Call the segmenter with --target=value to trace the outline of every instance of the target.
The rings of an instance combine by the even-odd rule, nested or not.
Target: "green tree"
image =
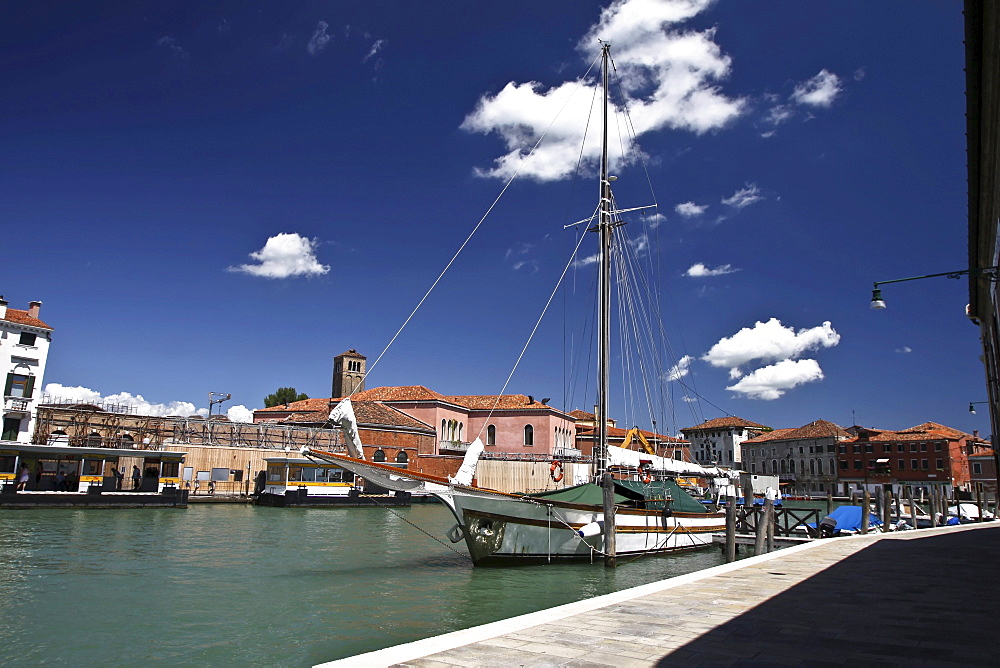
[[[298,393],[294,387],[279,387],[275,393],[268,395],[264,398],[264,403],[265,407],[272,407],[292,403],[292,402],[304,400],[309,398],[305,393]]]

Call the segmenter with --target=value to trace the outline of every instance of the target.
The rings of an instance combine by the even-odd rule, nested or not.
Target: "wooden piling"
[[[892,490],[890,485],[886,485],[883,490],[883,513],[882,517],[883,525],[883,532],[888,532],[892,523],[892,498],[893,500]]]
[[[726,563],[730,563],[736,560],[736,497],[731,495],[727,497],[726,512]]]
[[[766,541],[765,551],[769,553],[774,551],[775,517],[775,511],[774,500],[769,495],[765,497],[764,510],[764,518]]]
[[[602,478],[604,525],[604,547],[605,557],[604,564],[606,568],[616,568],[615,517],[614,494],[614,482],[611,473],[605,473]]]
[[[910,511],[910,517],[913,528],[917,528],[917,511],[914,499],[912,486],[908,485],[906,487],[906,495]]]
[[[870,492],[866,487],[863,492],[862,505],[861,525],[860,532],[862,535],[867,534],[869,529],[870,515]]]
[[[833,496],[832,491],[828,491],[826,495],[826,515],[829,516],[833,511]]]
[[[975,491],[976,503],[978,510],[978,518],[975,520],[982,523],[984,514],[984,509],[982,489],[982,483],[976,482],[975,485]]]
[[[931,488],[927,497],[930,517],[930,526],[933,528],[938,527],[936,494],[934,488]]]
[[[766,545],[766,540],[768,527],[766,521],[766,513],[762,511],[762,512],[756,514],[754,553],[756,555],[754,556],[764,554]]]

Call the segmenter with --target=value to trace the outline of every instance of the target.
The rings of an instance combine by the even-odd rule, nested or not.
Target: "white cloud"
[[[307,50],[309,54],[315,57],[323,52],[332,38],[327,32],[329,25],[324,21],[319,21],[316,28],[307,45]]]
[[[774,125],[778,125],[783,123],[793,117],[795,113],[794,108],[788,105],[776,105],[769,110],[768,114],[764,119],[765,122]]]
[[[758,369],[744,377],[738,382],[726,389],[742,394],[751,399],[774,400],[782,396],[787,390],[804,383],[823,379],[824,375],[818,363],[812,359],[793,360],[787,359],[775,364]]]
[[[679,214],[686,217],[693,217],[701,215],[707,210],[708,206],[706,205],[698,205],[691,201],[690,201],[675,205],[675,211]]]
[[[696,263],[687,270],[684,275],[690,277],[710,277],[723,275],[739,271],[739,269],[734,268],[729,264],[721,265],[712,270],[702,263]]]
[[[666,220],[666,216],[658,212],[645,217],[646,222],[650,229],[655,229]]]
[[[746,184],[744,188],[738,190],[731,196],[721,200],[723,204],[739,209],[741,209],[764,199],[764,198],[756,184]]]
[[[580,41],[578,47],[591,61],[600,38],[612,42],[616,69],[637,136],[666,128],[685,130],[699,134],[726,126],[744,111],[746,100],[724,96],[715,83],[729,75],[731,62],[714,41],[714,30],[680,32],[675,26],[703,11],[713,0],[617,0],[603,10],[599,20]],[[596,82],[578,80],[547,87],[537,82],[509,83],[495,95],[484,95],[460,127],[468,132],[496,133],[505,144],[506,153],[494,161],[492,168],[476,170],[481,177],[510,178],[537,139],[547,130],[547,141],[536,150],[531,160],[521,166],[521,173],[539,181],[558,180],[574,173],[589,116],[601,112],[590,105],[601,105],[600,96],[593,96]],[[585,145],[584,159],[593,164],[600,152],[599,143],[593,140]],[[627,159],[620,155],[611,155],[612,164],[617,167]]]
[[[190,53],[183,48],[182,48],[172,36],[163,36],[158,39],[156,43],[158,47],[165,48],[170,52],[171,57],[177,60],[188,60]]]
[[[588,266],[592,264],[596,264],[600,259],[600,254],[594,254],[586,257],[575,260],[572,264],[573,267],[579,268]]]
[[[245,264],[228,268],[229,271],[246,273],[257,276],[279,279],[302,275],[321,275],[329,272],[331,266],[320,264],[315,254],[319,242],[315,239],[311,240],[296,233],[281,233],[269,238],[262,249],[248,255],[259,264]]]
[[[796,103],[816,107],[830,107],[842,88],[840,77],[824,69],[810,79],[797,85],[790,98]]]
[[[913,349],[908,346],[902,346],[902,347],[895,350],[896,353],[905,354],[911,353]]]
[[[854,71],[853,77],[855,81],[860,81],[864,79],[866,75],[866,71],[865,67],[861,67]]]
[[[375,57],[384,47],[386,43],[386,39],[377,39],[373,44],[367,55],[363,58],[362,63],[367,63],[371,59]]]
[[[231,407],[227,411],[227,417],[233,422],[253,423],[253,411],[242,405],[236,405]]]
[[[690,372],[690,364],[694,361],[694,357],[689,355],[685,355],[670,369],[666,373],[666,381],[675,381],[687,376]]]
[[[742,377],[741,366],[753,360],[759,360],[763,362],[778,361],[797,358],[807,351],[836,346],[840,340],[840,336],[832,327],[828,320],[820,326],[795,332],[793,328],[783,326],[778,319],[772,318],[766,322],[756,322],[753,328],[744,328],[732,336],[723,338],[710,349],[701,359],[708,362],[713,366],[730,369],[730,377],[734,379]]]
[[[153,403],[148,401],[141,395],[133,395],[127,392],[123,392],[102,396],[99,392],[80,386],[63,386],[57,383],[47,383],[44,389],[44,394],[54,401],[65,401],[81,403],[104,404],[119,404],[133,407],[136,414],[150,416],[161,416],[174,415],[187,417],[194,414],[207,415],[208,410],[204,408],[198,409],[191,402],[177,401],[166,403]]]

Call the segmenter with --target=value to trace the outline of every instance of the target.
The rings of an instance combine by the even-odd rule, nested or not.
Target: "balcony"
[[[464,454],[468,451],[470,444],[469,442],[454,441],[447,441],[443,440],[439,442],[438,450],[439,454]]]
[[[584,453],[579,449],[574,448],[556,447],[553,452],[553,456],[557,458],[567,458],[582,457]]]
[[[11,397],[5,397],[4,408],[6,412],[15,412],[28,413],[29,406],[31,402],[31,399],[16,397]]]

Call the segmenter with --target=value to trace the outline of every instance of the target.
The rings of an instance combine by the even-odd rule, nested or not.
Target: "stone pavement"
[[[817,541],[700,572],[322,665],[326,666],[412,666],[422,668],[477,666],[512,668],[516,666],[739,666],[881,664],[976,666],[1000,666],[1000,636],[996,628],[1000,599],[1000,522]]]

